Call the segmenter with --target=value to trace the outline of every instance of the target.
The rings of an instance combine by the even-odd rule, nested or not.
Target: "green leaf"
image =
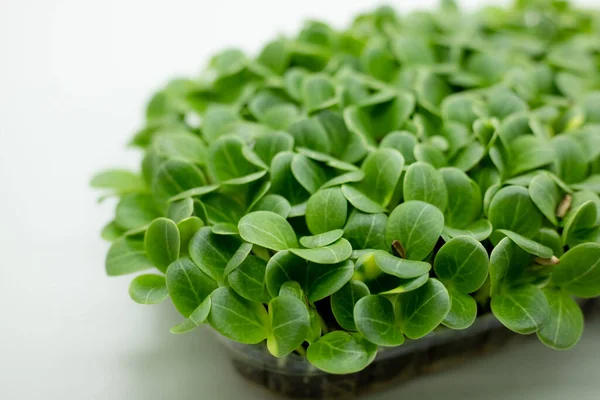
[[[399,295],[397,299],[398,303],[397,314],[398,312],[398,318],[404,334],[411,339],[418,339],[425,336],[434,330],[446,317],[451,307],[451,301],[447,290],[442,283],[434,279],[429,279],[426,284],[415,290]]]
[[[562,234],[563,244],[571,246],[578,244],[579,240],[582,236],[586,236],[587,233],[597,225],[598,215],[598,209],[596,204],[591,200],[584,203],[568,215],[566,224]]]
[[[289,250],[284,250],[278,252],[270,258],[267,264],[265,275],[265,282],[269,293],[274,297],[279,295],[280,289],[283,284],[289,281],[295,281],[301,283],[306,291],[305,283],[307,282],[307,261],[293,254]]]
[[[321,264],[336,264],[349,258],[352,252],[352,248],[350,244],[347,240],[342,238],[334,243],[324,247],[303,249],[297,249],[291,248],[290,251],[294,254],[306,260]]]
[[[298,282],[293,281],[289,281],[284,283],[281,287],[279,291],[279,296],[291,296],[303,301],[305,300],[305,297],[303,289]]]
[[[440,106],[444,98],[451,94],[451,89],[447,82],[438,75],[430,71],[424,70],[418,71],[415,87],[419,104],[428,111],[436,115],[441,115]]]
[[[394,54],[402,64],[411,65],[427,65],[435,63],[435,56],[429,44],[422,38],[418,36],[410,36],[405,35],[395,38],[392,42],[392,50]]]
[[[456,155],[449,161],[450,165],[451,165],[463,171],[469,171],[475,167],[479,164],[486,154],[485,148],[478,141],[473,141],[465,147],[458,151]]]
[[[417,200],[432,204],[442,211],[446,209],[448,202],[448,195],[442,174],[431,165],[421,162],[416,162],[408,167],[404,180],[403,192],[405,201]]]
[[[384,207],[390,203],[404,166],[404,159],[401,153],[393,149],[384,149],[379,149],[372,153],[366,158],[361,167],[365,174],[365,178],[358,184],[357,189],[368,196],[372,200],[376,203]]]
[[[346,221],[347,213],[347,202],[340,188],[329,188],[318,191],[309,198],[306,208],[306,222],[309,229],[312,234],[318,234],[331,231],[337,229],[343,228]]]
[[[276,357],[282,357],[288,355],[302,344],[308,335],[310,326],[310,320],[308,311],[304,303],[300,300],[291,296],[278,296],[270,301],[268,307],[268,312],[271,324],[271,329],[267,341],[267,347],[271,354]]]
[[[531,181],[528,188],[530,196],[533,202],[547,219],[553,224],[557,225],[556,211],[561,200],[561,195],[558,187],[550,176],[544,172],[535,176]]]
[[[555,153],[555,163],[558,177],[568,184],[580,182],[588,177],[589,166],[586,154],[582,145],[575,139],[569,136],[563,135],[558,135],[552,139],[551,143]]]
[[[180,221],[177,225],[180,235],[180,254],[187,253],[189,252],[189,244],[193,236],[204,226],[204,222],[200,218],[196,217],[191,217]]]
[[[436,147],[430,144],[419,143],[415,146],[414,151],[414,156],[417,161],[425,163],[431,165],[435,168],[440,168],[445,167],[448,163],[447,159],[443,152]]]
[[[389,217],[386,229],[386,233],[387,243],[391,244],[395,240],[399,241],[406,252],[406,258],[412,260],[422,261],[431,253],[441,234],[444,227],[444,217],[441,211],[432,205],[419,201],[408,201],[395,208]]]
[[[493,230],[491,223],[485,219],[481,219],[474,222],[466,227],[462,229],[457,229],[445,226],[443,232],[451,238],[455,238],[461,236],[467,236],[473,238],[478,241],[483,241],[487,239],[491,234]]]
[[[182,192],[177,195],[170,198],[168,202],[175,202],[183,200],[190,198],[199,197],[206,195],[215,191],[221,187],[218,185],[207,185],[203,186],[186,190],[186,191]]]
[[[194,203],[192,198],[185,198],[187,199],[180,200],[170,203],[167,214],[170,219],[177,223],[192,216],[194,209]]]
[[[475,321],[477,317],[477,302],[469,295],[456,292],[450,290],[449,292],[451,300],[451,309],[445,318],[442,323],[446,327],[457,330],[461,330],[469,328]]]
[[[278,131],[268,133],[257,138],[255,143],[253,149],[257,156],[265,163],[269,165],[278,153],[292,150],[294,145],[294,137],[287,133]]]
[[[386,211],[384,207],[372,200],[358,189],[350,184],[344,184],[341,189],[344,196],[348,201],[353,206],[359,210],[368,213],[381,213]]]
[[[463,172],[455,168],[443,168],[441,172],[448,195],[448,206],[444,213],[446,225],[452,227],[460,229],[464,228],[470,225],[482,215],[482,196],[478,185]]]
[[[136,229],[149,224],[156,218],[160,216],[160,214],[155,205],[152,196],[145,194],[129,194],[122,197],[116,209],[115,223],[122,229],[127,230]]]
[[[237,224],[238,222],[245,213],[245,207],[239,200],[223,192],[224,193],[212,193],[202,198],[201,202],[204,208],[205,216],[208,222],[215,225],[221,223]]]
[[[555,154],[551,145],[541,138],[531,135],[522,135],[512,139],[508,151],[509,151],[510,175],[515,176],[544,166],[555,162]]]
[[[363,180],[365,176],[364,172],[360,170],[352,171],[335,177],[324,183],[321,187],[321,189],[324,189],[332,187],[339,186],[349,183],[359,182]]]
[[[356,304],[354,310],[354,318],[357,329],[366,339],[375,344],[382,346],[393,347],[398,346],[404,343],[404,337],[394,312],[394,307],[390,300],[384,297],[376,295],[368,295],[360,299]]]
[[[584,316],[580,307],[569,295],[556,289],[549,288],[545,288],[543,292],[549,304],[549,312],[547,320],[537,333],[538,338],[549,347],[560,350],[566,350],[576,345],[582,335],[584,327]]]
[[[390,132],[397,130],[402,127],[414,110],[415,106],[415,100],[412,94],[405,92],[382,92],[372,96],[367,100],[359,105],[347,107],[344,111],[344,120],[349,130],[365,140],[371,143],[382,138]]]
[[[378,293],[380,294],[400,294],[409,292],[417,289],[421,287],[427,283],[429,278],[429,274],[425,274],[419,277],[410,279],[401,279],[399,278],[393,282],[394,289],[386,290]],[[388,280],[390,276],[385,276],[385,275],[381,278]]]
[[[350,216],[344,228],[344,232],[343,237],[347,239],[354,249],[374,249],[387,250],[389,247],[386,242],[385,231],[388,218],[386,214],[381,213],[375,214],[365,214],[357,211],[353,211]]]
[[[543,217],[529,196],[529,191],[525,188],[517,186],[508,186],[501,189],[496,193],[491,201],[488,213],[488,218],[495,230],[504,229],[512,231],[526,237],[533,237],[542,225]],[[499,237],[492,236],[492,240],[498,243]]]
[[[492,297],[496,294],[501,292],[507,287],[515,285],[524,273],[526,269],[533,261],[533,256],[519,247],[512,241],[508,238],[503,238],[493,250],[490,257],[490,275],[491,293]]]
[[[159,155],[169,159],[176,159],[201,165],[205,165],[207,161],[207,149],[205,144],[201,138],[193,134],[180,132],[182,133],[165,133],[154,136],[153,143],[155,149]]]
[[[166,202],[172,197],[189,189],[200,187],[206,185],[206,180],[202,171],[193,164],[178,160],[170,160],[161,164],[152,181],[152,192],[154,197],[159,201]]]
[[[331,231],[325,232],[317,235],[311,236],[304,236],[299,239],[301,245],[307,248],[317,248],[329,245],[335,242],[343,236],[344,232],[342,229],[336,229]]]
[[[536,332],[543,326],[547,319],[549,314],[549,307],[548,302],[542,291],[537,287],[533,285],[512,288],[509,292],[503,292],[491,298],[491,308],[493,313],[499,321],[509,329],[517,333],[526,335]]]
[[[224,271],[228,263],[234,255],[236,250],[240,247],[241,242],[236,236],[223,236],[212,233],[211,227],[202,227],[192,238],[189,245],[190,257],[199,268],[217,282],[222,283],[224,279]]]
[[[245,215],[239,222],[238,227],[241,237],[246,241],[270,249],[278,251],[298,247],[297,239],[293,229],[286,219],[277,214],[267,211],[256,211]]]
[[[267,292],[265,284],[266,261],[256,256],[248,255],[240,264],[237,268],[228,275],[228,279],[229,283],[236,293],[248,300],[260,303],[268,302],[270,298]]]
[[[291,206],[287,199],[282,196],[273,194],[268,194],[258,201],[255,206],[250,209],[253,211],[269,211],[277,214],[286,219],[290,215]]]
[[[478,290],[484,283],[488,275],[489,258],[486,250],[481,243],[474,239],[469,237],[464,236],[454,238],[442,246],[436,255],[434,262],[434,268],[437,276],[446,286],[451,288],[459,293],[466,294],[472,293]]]
[[[331,308],[335,318],[339,325],[344,329],[350,331],[356,331],[357,329],[354,319],[354,308],[356,303],[362,298],[370,294],[368,288],[362,281],[352,280],[347,283],[338,291],[331,296]]]
[[[226,277],[233,271],[240,266],[240,265],[247,257],[253,247],[250,243],[243,242],[236,251],[230,260],[228,262],[222,274]]]
[[[310,194],[313,194],[328,180],[324,170],[317,164],[301,154],[297,154],[292,158],[291,169],[292,173],[296,179]]]
[[[584,243],[572,248],[563,255],[560,259],[560,264],[554,267],[552,275],[552,281],[563,290],[570,294],[584,298],[590,298],[600,296],[600,243]]]
[[[218,287],[217,283],[202,271],[189,258],[182,258],[173,262],[168,268],[166,274],[166,282],[168,291],[173,303],[179,312],[185,317],[189,317],[211,292]]]
[[[268,337],[270,321],[264,306],[260,303],[251,302],[243,298],[234,292],[232,288],[222,287],[215,290],[211,295],[212,306],[208,317],[208,321],[212,328],[227,338],[245,344],[253,344],[260,343]]]
[[[243,153],[244,142],[236,136],[228,135],[220,138],[209,146],[209,159],[208,168],[211,176],[215,178],[217,182],[223,182],[247,176],[257,172],[258,168],[246,159]]]
[[[323,265],[324,264],[309,263],[306,278],[307,285],[305,291],[310,302],[315,302],[323,299],[335,293],[343,287],[351,279],[354,272],[354,262],[347,260],[339,263]]]
[[[288,131],[294,138],[296,148],[301,147],[310,149],[319,152],[327,154],[331,153],[331,143],[326,131],[316,118],[313,117],[297,121],[288,128]]]
[[[505,235],[522,249],[529,253],[544,259],[550,259],[553,255],[553,250],[550,248],[525,237],[514,232],[507,230],[501,229],[497,231]]]
[[[577,190],[586,190],[591,191],[595,193],[600,194],[600,174],[596,174],[589,177],[585,180],[581,182],[572,185],[573,188]]]
[[[416,160],[414,154],[414,149],[417,144],[417,140],[415,136],[411,133],[406,131],[397,131],[390,133],[384,137],[380,144],[380,148],[391,148],[399,151],[403,156],[407,165],[414,163]]]
[[[115,276],[124,275],[141,271],[155,267],[146,256],[143,241],[123,237],[114,241],[108,251],[105,262],[106,272],[108,276]]]
[[[403,279],[410,279],[418,277],[427,273],[430,271],[431,267],[430,263],[419,261],[414,261],[400,258],[388,253],[384,251],[376,251],[374,254],[374,260],[376,265],[384,272],[390,275],[396,276]]]
[[[147,255],[149,259],[160,271],[165,272],[170,264],[179,258],[180,246],[180,236],[178,228],[174,221],[165,218],[157,218],[149,226],[145,235],[144,244]]]
[[[308,112],[312,112],[330,107],[337,103],[335,88],[331,80],[325,74],[317,74],[306,77],[303,81],[302,86],[302,92],[303,102]]]
[[[142,178],[138,175],[129,171],[121,169],[110,169],[96,174],[92,179],[90,183],[91,186],[98,189],[107,189],[113,191],[118,194],[141,192],[145,190],[145,184]]]
[[[116,221],[111,221],[111,222],[104,226],[101,232],[101,237],[105,240],[111,242],[121,237],[126,232],[118,226],[115,222]]]
[[[239,233],[236,225],[231,223],[218,223],[212,226],[212,231],[214,234],[221,235],[238,235]]]
[[[441,114],[443,119],[447,121],[455,121],[467,126],[472,126],[475,121],[478,117],[474,110],[477,100],[474,96],[465,95],[460,93],[458,94],[454,94],[447,97],[441,102]]]
[[[129,295],[136,303],[143,304],[156,304],[161,302],[166,299],[169,295],[167,290],[166,283],[164,276],[150,274],[137,276],[131,283],[129,289]]]
[[[271,192],[282,196],[289,200],[290,204],[296,205],[307,200],[310,195],[294,177],[291,170],[291,164],[295,154],[291,152],[283,152],[277,154],[273,159],[270,167],[271,187]]]
[[[357,339],[347,332],[339,331],[333,331],[322,337],[317,341],[309,346],[307,353],[307,357],[310,363],[322,371],[332,374],[337,374],[341,375],[353,373],[363,370],[370,362],[369,355],[366,349]]]
[[[500,119],[501,120],[510,115],[528,110],[528,106],[526,102],[515,94],[510,90],[503,88],[497,88],[489,93],[488,109],[491,115]]]
[[[211,297],[207,296],[204,300],[190,315],[184,322],[172,328],[171,328],[170,332],[174,334],[180,334],[188,332],[194,329],[199,326],[205,322],[211,309],[212,304]]]

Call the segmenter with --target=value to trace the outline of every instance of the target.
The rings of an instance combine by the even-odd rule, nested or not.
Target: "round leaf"
[[[434,279],[429,279],[426,284],[417,289],[398,296],[398,307],[397,311],[400,324],[405,335],[411,339],[418,339],[425,336],[434,330],[443,321],[450,310],[451,306],[450,298],[447,290],[442,283]]]
[[[287,199],[279,195],[273,194],[267,194],[258,201],[251,209],[253,211],[268,211],[276,213],[284,218],[288,218],[291,208],[291,206]]]
[[[154,220],[147,230],[145,236],[144,244],[147,256],[150,260],[160,271],[165,272],[167,268],[171,263],[179,258],[180,246],[180,234],[176,223],[171,220],[166,218],[159,218]]]
[[[306,211],[306,222],[310,232],[314,235],[334,230],[343,228],[346,221],[347,213],[347,201],[339,188],[330,188],[319,191],[312,195],[308,201]]]
[[[348,241],[342,238],[330,245],[324,247],[303,249],[289,249],[292,253],[306,260],[321,264],[336,264],[349,258],[352,252],[352,247]]]
[[[181,258],[170,265],[167,270],[166,277],[166,282],[168,291],[175,306],[180,313],[187,318],[191,315],[194,311],[211,292],[217,288],[217,283],[211,278],[203,272],[188,258]]]
[[[344,232],[342,229],[338,229],[312,236],[307,236],[301,237],[299,241],[301,245],[307,248],[317,248],[329,245],[341,238]]]
[[[298,243],[293,229],[286,219],[277,214],[267,211],[255,211],[244,216],[239,222],[238,227],[240,235],[246,241],[270,249],[278,251],[298,247]]]
[[[342,328],[349,331],[355,331],[357,330],[354,319],[354,309],[355,305],[359,299],[370,294],[368,288],[362,281],[352,280],[347,283],[338,291],[331,296],[331,306],[335,319]]]
[[[441,281],[459,293],[465,294],[472,293],[479,289],[484,283],[488,275],[489,258],[486,250],[481,243],[474,239],[469,237],[457,237],[444,244],[436,255],[434,262],[434,267],[436,274]]]
[[[530,334],[538,331],[547,320],[549,313],[548,301],[541,290],[535,286],[531,285],[521,287],[513,288],[508,292],[503,292],[496,296],[492,297],[491,306],[492,311],[498,320],[509,329],[520,334]]]
[[[342,187],[342,192],[344,196],[354,207],[363,212],[368,213],[381,213],[386,211],[385,208],[369,198],[369,197],[354,186],[345,183]]]
[[[341,331],[333,331],[322,337],[317,341],[309,346],[307,353],[307,357],[310,363],[322,371],[332,374],[348,374],[360,371],[366,367],[370,362],[368,353],[364,346],[354,337],[349,333]]]
[[[262,304],[248,301],[234,292],[232,288],[222,287],[215,290],[211,295],[212,307],[207,319],[212,328],[227,338],[245,344],[254,344],[259,343],[268,337],[268,328],[270,324],[269,318],[267,312]]]
[[[377,150],[369,155],[363,163],[361,169],[364,171],[365,177],[358,186],[357,189],[368,196],[371,200],[384,207],[390,203],[404,166],[404,158],[401,153],[393,149],[382,148]]]
[[[417,200],[429,203],[444,211],[448,203],[448,194],[443,177],[440,172],[430,165],[422,162],[416,162],[408,167],[404,181],[403,191],[405,201]]]
[[[405,279],[410,279],[418,277],[427,273],[430,271],[431,267],[430,263],[419,261],[414,261],[400,258],[383,251],[376,251],[374,254],[374,260],[377,266],[385,273]]]
[[[396,347],[404,343],[404,336],[396,319],[393,305],[387,298],[376,295],[368,295],[360,299],[356,304],[354,310],[354,319],[357,329],[366,339],[375,344],[382,346]]]
[[[228,263],[233,257],[241,243],[238,237],[217,235],[213,233],[210,227],[202,227],[192,238],[189,245],[190,257],[199,268],[213,279],[221,283],[224,279],[224,271]]]
[[[398,240],[405,250],[407,259],[420,261],[425,259],[432,251],[440,236],[444,227],[444,217],[441,211],[432,205],[419,201],[408,201],[395,208],[388,219],[386,230],[386,235],[387,241],[390,245],[394,240]]]
[[[554,267],[552,275],[552,281],[562,289],[568,293],[583,298],[590,298],[600,296],[600,243],[585,243],[572,248],[562,256],[558,265]]]
[[[107,254],[105,262],[105,267],[107,275],[112,276],[118,276],[133,273],[155,267],[146,256],[143,242],[136,240],[123,237],[113,242]]]
[[[248,255],[235,270],[228,275],[228,279],[229,283],[236,293],[248,300],[260,303],[268,302],[269,298],[265,284],[265,275],[267,262],[260,258],[252,255]]]
[[[148,274],[146,275],[141,275],[135,278],[131,283],[129,289],[129,295],[136,303],[143,304],[156,304],[161,302],[169,296],[164,276]]]
[[[495,230],[504,229],[520,234],[526,237],[533,237],[542,226],[543,219],[542,215],[530,198],[527,189],[519,186],[508,186],[501,189],[496,193],[491,201],[488,214],[488,218]],[[495,242],[499,241],[497,236]],[[492,236],[493,241],[495,236]]]
[[[477,303],[470,295],[458,293],[450,290],[451,308],[448,314],[442,323],[445,326],[452,329],[461,330],[466,329],[474,323],[477,317]]]
[[[277,357],[282,357],[289,354],[301,345],[307,337],[309,331],[310,325],[309,313],[304,303],[300,300],[291,296],[278,296],[270,301],[268,307],[268,312],[271,324],[271,329],[267,341],[267,347],[271,354]]]
[[[528,188],[530,197],[534,203],[548,220],[555,225],[557,225],[556,211],[561,200],[561,195],[557,186],[552,178],[548,174],[542,173],[535,176],[531,181]]]
[[[344,228],[344,236],[351,244],[354,249],[378,249],[385,250],[390,247],[386,244],[385,232],[388,216],[382,213],[374,214],[365,214],[354,210],[351,214]]]
[[[292,173],[296,179],[309,193],[313,194],[328,180],[324,170],[316,163],[305,156],[297,153],[292,160],[291,165],[291,169]]]
[[[552,348],[562,350],[568,349],[576,345],[583,333],[584,325],[584,315],[579,305],[568,294],[552,288],[545,288],[543,292],[549,304],[549,312],[548,319],[537,333],[538,338],[545,344]]]

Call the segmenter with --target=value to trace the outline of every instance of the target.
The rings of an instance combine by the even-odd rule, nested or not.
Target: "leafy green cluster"
[[[457,10],[452,2],[444,1],[440,10],[431,13],[417,12],[401,17],[386,7],[358,17],[347,31],[337,31],[321,22],[308,22],[296,38],[277,38],[253,60],[237,50],[227,50],[214,57],[200,79],[175,79],[153,97],[147,108],[147,124],[132,141],[145,152],[140,175],[122,170],[105,171],[93,178],[93,185],[119,197],[115,218],[102,233],[112,244],[105,263],[108,275],[121,275],[155,268],[155,273],[137,276],[130,285],[131,298],[148,305],[170,298],[185,320],[171,332],[184,333],[206,322],[225,337],[248,345],[263,342],[276,358],[297,351],[323,371],[341,374],[363,370],[374,358],[379,346],[394,346],[426,336],[435,329],[467,329],[481,313],[491,310],[506,327],[521,334],[536,333],[544,344],[563,350],[577,343],[583,328],[583,316],[575,299],[600,296],[600,19],[597,13],[574,9],[562,1],[519,2],[511,9],[488,8],[470,16]]]

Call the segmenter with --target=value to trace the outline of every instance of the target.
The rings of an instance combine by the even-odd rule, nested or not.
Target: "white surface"
[[[96,194],[86,187],[92,173],[106,166],[137,166],[138,154],[124,151],[125,142],[141,122],[143,105],[151,92],[173,75],[195,73],[212,52],[230,45],[253,51],[279,32],[294,32],[305,17],[323,18],[340,27],[353,13],[373,7],[373,1],[275,0],[236,1],[178,0],[166,1],[0,0],[0,296],[0,399],[109,399],[113,400],[196,399],[266,399],[265,393],[236,377],[222,351],[206,329],[184,336],[172,336],[167,330],[179,320],[169,304],[152,307],[137,306],[127,297],[128,278],[106,278],[103,262],[107,246],[97,235],[112,213],[111,204],[96,205]],[[597,340],[600,324],[588,327],[584,341],[571,353],[553,352],[534,342],[425,381],[418,381],[395,391],[369,398],[375,399],[418,398],[471,399],[536,399],[599,399]],[[400,8],[415,7],[415,3],[397,1]],[[418,1],[420,8],[435,2]]]

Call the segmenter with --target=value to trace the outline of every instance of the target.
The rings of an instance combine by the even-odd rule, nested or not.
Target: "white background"
[[[99,239],[99,231],[112,214],[112,204],[96,204],[97,194],[86,187],[92,173],[108,166],[136,167],[140,156],[123,146],[142,121],[143,105],[151,93],[173,76],[196,73],[213,52],[232,45],[253,52],[279,32],[295,33],[305,17],[323,18],[340,27],[356,12],[374,8],[374,1],[192,0],[153,1],[149,0],[0,0],[0,399],[128,399],[267,399],[260,389],[247,385],[236,376],[208,330],[201,329],[189,335],[173,336],[167,330],[180,321],[170,304],[148,307],[136,305],[127,297],[128,278],[109,278],[104,275],[104,258],[108,245]],[[600,321],[592,322],[581,344],[571,352],[554,352],[533,341],[468,366],[370,398],[375,399],[417,398],[472,399],[598,399],[600,395],[598,341]],[[433,1],[395,1],[401,9],[430,6]],[[600,6],[599,1],[589,0],[587,4]],[[476,0],[463,3],[472,8]]]

